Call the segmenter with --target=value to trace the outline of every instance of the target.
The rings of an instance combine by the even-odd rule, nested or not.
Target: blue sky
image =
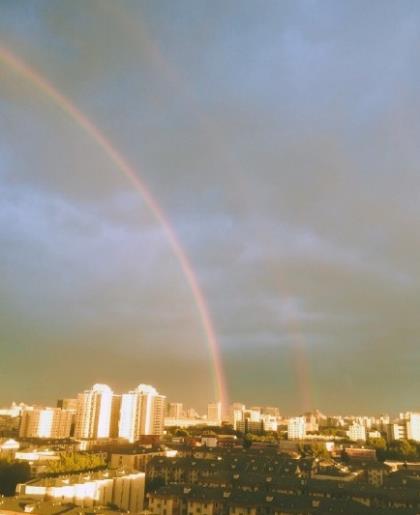
[[[44,75],[101,129],[131,163],[165,210],[193,263],[213,317],[220,344],[231,398],[251,403],[276,404],[286,413],[317,407],[330,411],[397,410],[417,407],[420,324],[418,320],[420,244],[419,104],[419,8],[416,2],[192,2],[63,1],[5,2],[0,3],[1,43]],[[44,95],[6,66],[0,63],[0,272],[3,279],[0,284],[0,402],[15,400],[51,402],[54,396],[70,396],[94,382],[109,382],[117,391],[148,381],[172,399],[202,406],[214,397],[210,356],[191,293],[161,228],[140,198],[97,145]],[[307,387],[298,379],[297,355],[304,355]]]

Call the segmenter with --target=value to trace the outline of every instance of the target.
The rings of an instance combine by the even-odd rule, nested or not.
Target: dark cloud
[[[221,345],[231,397],[254,403],[278,404],[287,413],[315,405],[332,411],[415,408],[417,400],[420,283],[419,133],[418,8],[414,2],[280,2],[88,2],[4,2],[0,8],[1,42],[43,73],[103,130],[131,163],[162,205],[192,260],[209,305]],[[1,399],[48,400],[57,395],[71,395],[90,383],[105,380],[119,389],[150,381],[170,397],[202,406],[215,395],[209,352],[192,295],[160,227],[141,198],[93,140],[42,93],[0,63],[0,194],[0,287]]]

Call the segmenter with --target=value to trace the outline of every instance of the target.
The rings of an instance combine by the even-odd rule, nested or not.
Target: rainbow
[[[190,260],[166,215],[143,181],[138,176],[135,170],[127,161],[107,137],[103,134],[99,128],[47,79],[40,73],[20,58],[4,47],[0,45],[0,62],[23,77],[52,101],[64,112],[84,131],[89,135],[104,152],[115,166],[128,180],[135,190],[139,193],[161,227],[180,266],[192,293],[205,334],[212,358],[215,375],[215,380],[218,397],[224,407],[228,405],[228,397],[220,349],[209,309],[204,295]]]
[[[100,5],[110,17],[118,17],[124,25],[124,33],[129,35],[133,40],[134,44],[145,50],[151,62],[161,74],[162,78],[175,88],[178,94],[191,98],[195,97],[191,82],[187,80],[179,73],[179,69],[173,67],[162,53],[158,45],[151,37],[147,30],[147,26],[142,21],[142,15],[135,19],[120,8],[116,8],[114,3],[105,3]],[[311,409],[313,400],[310,385],[310,364],[306,350],[307,343],[298,319],[291,318],[287,321],[286,330],[292,343],[291,350],[291,359],[295,373],[296,385],[302,411]],[[200,123],[207,131],[208,136],[212,134],[212,143],[217,145],[219,154],[227,159],[226,167],[230,170],[241,169],[242,165],[236,156],[232,157],[232,153],[223,140],[218,136],[220,132],[208,117],[195,106],[194,113]],[[241,176],[235,183],[236,190],[240,192],[242,200],[253,199],[255,194]],[[282,298],[286,300],[291,297],[287,291],[284,280],[280,276],[277,285]],[[259,232],[260,236],[269,249],[271,243],[271,235],[267,237]],[[277,270],[273,270],[274,276],[278,275]]]
[[[177,93],[186,97],[195,98],[194,92],[191,87],[191,82],[187,80],[179,73],[179,69],[173,67],[162,53],[158,45],[150,36],[141,16],[135,19],[120,8],[115,8],[115,3],[105,3],[100,6],[108,11],[108,15],[114,17],[118,16],[120,20],[124,25],[124,33],[131,36],[135,45],[145,50],[150,60],[160,73],[163,79],[176,89]],[[310,385],[310,365],[306,350],[307,343],[300,326],[299,320],[293,318],[287,321],[286,330],[292,343],[291,350],[291,359],[295,373],[296,385],[302,412],[311,409],[313,400]],[[223,139],[219,137],[220,131],[204,113],[200,111],[198,105],[195,105],[194,113],[200,123],[207,130],[207,137],[212,134],[212,143],[216,145],[220,156],[224,156],[227,161],[226,168],[230,170],[241,169],[242,165],[236,156],[232,156],[232,152],[226,145]],[[247,182],[241,176],[235,183],[235,188],[240,194],[243,201],[254,198],[254,193],[249,187]],[[287,301],[290,297],[281,276],[277,283],[282,298]],[[271,235],[266,237],[260,232],[259,237],[263,239],[268,249],[271,244]],[[253,207],[249,205],[249,212]],[[274,269],[274,276],[278,275]]]

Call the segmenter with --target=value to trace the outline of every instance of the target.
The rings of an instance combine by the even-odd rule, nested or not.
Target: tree
[[[59,460],[51,462],[49,466],[49,473],[55,474],[59,474],[77,472],[100,469],[106,466],[105,460],[102,454],[95,453],[68,452],[70,453],[62,453]]]
[[[249,449],[251,447],[254,440],[253,439],[253,435],[249,433],[246,433],[243,439],[243,446],[245,449]]]
[[[12,463],[6,460],[0,460],[0,494],[7,496],[13,496],[15,493],[17,484],[27,482],[30,478],[30,466],[26,463]]]

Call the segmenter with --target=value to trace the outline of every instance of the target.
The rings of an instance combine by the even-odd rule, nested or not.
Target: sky
[[[165,213],[192,264],[214,324],[230,400],[255,405],[276,405],[287,415],[317,408],[329,413],[377,413],[419,409],[420,313],[420,67],[420,5],[414,1],[242,1],[0,0],[0,46],[26,62],[86,115],[131,165]],[[200,409],[216,398],[214,363],[192,291],[162,227],[143,198],[95,141],[50,97],[0,59],[0,404],[16,401],[53,403],[56,398],[73,396],[96,382],[105,382],[119,393],[149,382],[170,399]]]

